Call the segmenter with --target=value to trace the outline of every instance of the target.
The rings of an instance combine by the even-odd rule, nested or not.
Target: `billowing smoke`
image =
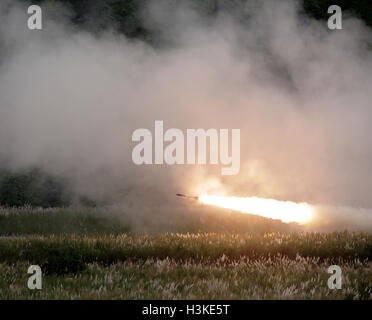
[[[0,6],[0,158],[14,169],[38,165],[48,172],[71,177],[75,192],[118,204],[140,225],[145,220],[158,225],[185,211],[184,203],[174,197],[175,192],[223,194],[239,196],[254,196],[310,203],[321,207],[316,228],[354,228],[372,230],[372,129],[371,124],[372,76],[371,31],[361,21],[351,17],[344,17],[343,30],[329,31],[325,21],[316,21],[303,14],[299,1],[251,1],[220,9],[215,15],[204,15],[194,2],[152,1],[142,10],[142,23],[156,34],[153,40],[130,39],[113,31],[90,33],[69,24],[69,10],[51,3],[44,5],[44,25],[42,31],[26,30],[27,5],[3,0]],[[138,128],[154,129],[154,120],[163,120],[165,128],[224,128],[241,130],[241,166],[239,174],[234,176],[221,176],[219,166],[163,165],[135,166],[132,161],[132,132]],[[199,205],[186,210],[204,210]]]

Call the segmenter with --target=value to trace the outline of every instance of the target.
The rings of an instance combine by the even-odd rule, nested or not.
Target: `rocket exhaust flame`
[[[346,226],[348,230],[361,230],[369,232],[372,230],[372,212],[370,209],[336,206],[312,205],[305,203],[299,203],[288,201],[280,201],[273,199],[269,199],[254,197],[235,197],[204,195],[194,196],[182,194],[175,194],[178,196],[187,198],[197,200],[204,204],[216,206],[237,211],[244,213],[258,215],[264,217],[281,220],[288,223],[293,222],[298,223],[316,231],[336,231],[345,230]]]
[[[306,203],[298,203],[287,201],[280,201],[272,199],[259,198],[255,197],[247,197],[243,198],[239,197],[215,196],[205,195],[201,195],[196,199],[205,204],[217,206],[228,209],[239,211],[243,213],[246,213],[258,215],[269,218],[282,220],[284,222],[296,222],[302,224],[309,222],[313,215],[313,210],[311,206]]]

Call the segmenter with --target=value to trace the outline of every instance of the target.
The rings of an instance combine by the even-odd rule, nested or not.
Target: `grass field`
[[[32,219],[25,225],[25,212],[14,210],[0,216],[0,299],[231,299],[372,299],[372,234],[364,233],[266,233],[260,234],[223,232],[183,233],[169,233],[149,235],[130,233],[128,228],[115,222],[111,224],[97,213],[71,216],[48,215],[35,212],[31,213],[38,223],[39,230]],[[27,269],[31,264],[39,265],[43,272],[43,290],[28,290],[27,285]],[[327,268],[335,263],[342,268],[342,290],[329,290],[327,283],[329,276]],[[3,232],[6,225],[12,232]],[[79,225],[76,220],[87,222]]]

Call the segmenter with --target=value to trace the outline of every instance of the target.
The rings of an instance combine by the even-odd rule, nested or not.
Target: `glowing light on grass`
[[[284,222],[295,222],[303,224],[309,222],[313,215],[311,206],[305,203],[298,203],[287,201],[280,201],[273,199],[269,199],[254,197],[232,197],[222,196],[200,195],[198,199],[202,203],[242,212],[242,213],[246,213],[258,215],[269,218],[282,220]]]

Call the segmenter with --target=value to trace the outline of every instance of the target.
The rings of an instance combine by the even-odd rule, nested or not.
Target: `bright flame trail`
[[[239,211],[243,213],[247,213],[254,214],[269,218],[282,220],[284,222],[295,222],[303,224],[309,222],[313,215],[311,206],[305,203],[298,203],[287,201],[280,201],[272,199],[268,199],[253,197],[239,198],[241,197],[214,196],[206,195],[200,195],[198,199],[201,202],[205,204],[217,206],[228,209]]]

